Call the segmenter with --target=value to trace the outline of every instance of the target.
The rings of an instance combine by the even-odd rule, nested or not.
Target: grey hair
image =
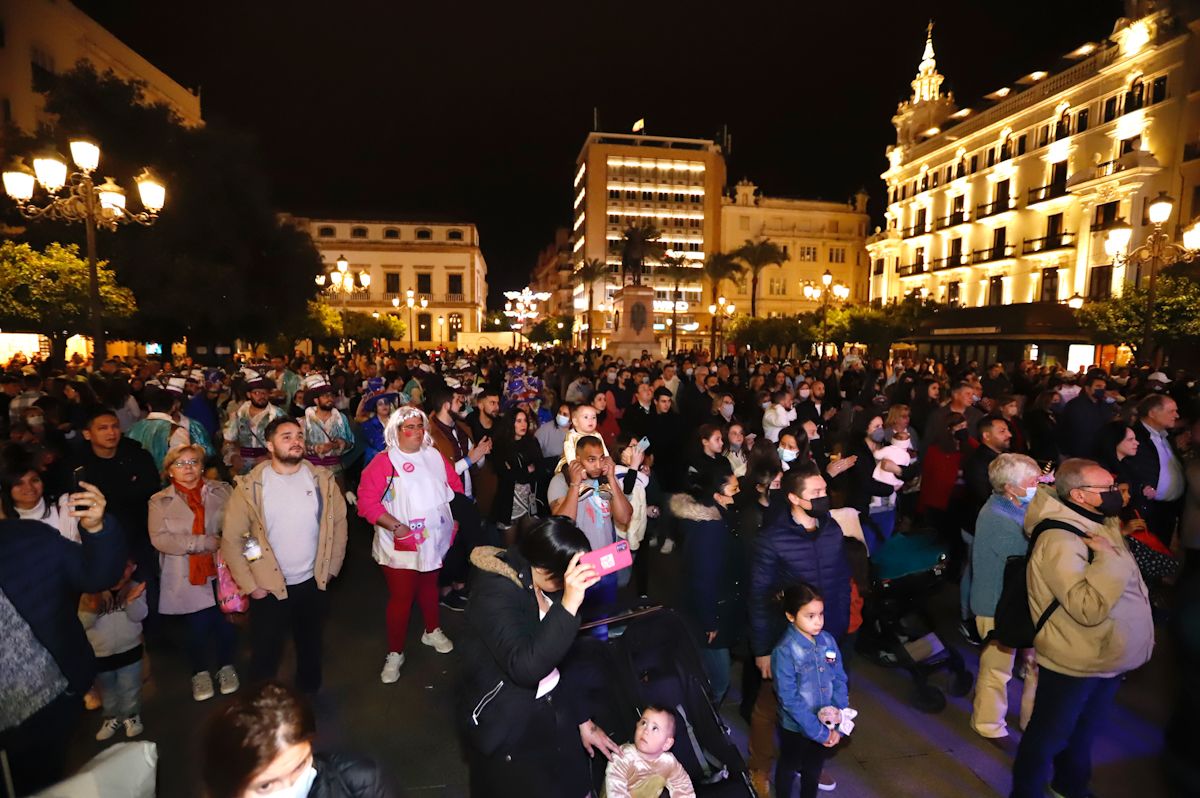
[[[1003,495],[1006,485],[1017,485],[1032,476],[1040,476],[1041,472],[1036,462],[1026,455],[1014,453],[1002,453],[991,462],[988,467],[988,477],[994,492]]]
[[[1083,473],[1090,468],[1102,468],[1098,462],[1084,458],[1071,458],[1064,461],[1055,472],[1055,480],[1056,492],[1060,500],[1066,501],[1070,499],[1070,494],[1072,490],[1079,488],[1088,484]]]
[[[418,408],[409,406],[403,406],[394,411],[389,418],[384,430],[384,436],[387,446],[392,449],[399,449],[399,428],[403,422],[413,418],[420,418],[425,429],[421,448],[425,449],[434,446],[429,432],[430,422],[425,413]]]

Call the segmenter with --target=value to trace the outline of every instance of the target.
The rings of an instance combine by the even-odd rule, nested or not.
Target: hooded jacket
[[[1032,502],[1023,522],[1026,536],[1044,519],[1060,520],[1080,530],[1109,540],[1115,552],[1097,550],[1089,565],[1088,548],[1081,537],[1065,530],[1047,530],[1041,534],[1028,562],[1027,573],[1030,609],[1033,617],[1038,618],[1055,597],[1061,603],[1034,640],[1038,663],[1064,675],[1079,677],[1112,677],[1137,668],[1149,660],[1154,646],[1154,630],[1147,590],[1134,559],[1123,540],[1117,518],[1107,518],[1063,502],[1052,491],[1040,489]]]

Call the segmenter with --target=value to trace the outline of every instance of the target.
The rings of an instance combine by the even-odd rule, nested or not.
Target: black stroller
[[[973,675],[967,670],[961,654],[940,641],[925,603],[945,583],[948,555],[929,533],[915,532],[891,537],[871,559],[872,589],[863,606],[863,624],[858,634],[856,648],[859,653],[886,667],[904,668],[915,682],[910,701],[918,710],[929,713],[941,712],[947,700],[941,689],[929,682],[931,676],[944,670],[950,675],[946,691],[957,697],[967,695],[973,684]]]
[[[754,798],[745,762],[712,700],[698,648],[683,620],[673,611],[659,607],[649,607],[586,624],[584,629],[606,623],[610,632],[607,643],[585,637],[578,640],[577,653],[603,672],[591,680],[594,686],[590,699],[594,720],[619,744],[631,742],[637,720],[646,704],[655,704],[672,710],[676,718],[675,743],[671,751],[689,773],[698,796],[713,798]],[[606,762],[599,756],[593,762],[593,781],[597,794],[601,794]]]

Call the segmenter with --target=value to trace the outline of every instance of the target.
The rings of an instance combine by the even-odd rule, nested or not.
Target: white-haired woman
[[[970,603],[980,637],[986,640],[994,625],[994,615],[1003,584],[1004,570],[1008,557],[1027,554],[1028,542],[1024,532],[1024,521],[1027,509],[1036,493],[1041,470],[1033,459],[1025,455],[1005,453],[1000,455],[989,465],[988,476],[993,492],[978,515],[972,555],[973,581],[971,586]],[[1017,652],[988,639],[981,652],[971,722],[973,730],[987,739],[1007,737],[1008,684],[1011,679]],[[1036,685],[1036,666],[1025,651],[1026,673],[1020,711],[1020,727],[1024,729],[1032,712]]]
[[[390,592],[386,613],[389,652],[380,676],[383,683],[397,682],[404,659],[405,640],[413,598],[421,608],[426,627],[420,641],[441,653],[449,653],[454,647],[439,626],[438,574],[456,531],[450,505],[455,493],[464,490],[452,464],[436,449],[428,433],[428,419],[419,408],[402,406],[391,415],[383,433],[388,448],[375,456],[362,473],[358,494],[358,513],[375,528],[372,556],[381,566]]]

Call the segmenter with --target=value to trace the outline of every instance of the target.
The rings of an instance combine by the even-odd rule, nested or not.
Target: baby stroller
[[[947,704],[941,688],[929,683],[930,675],[946,670],[950,676],[946,691],[957,697],[966,695],[972,687],[974,676],[966,669],[962,656],[940,640],[924,602],[944,584],[948,554],[936,542],[933,534],[915,531],[906,535],[892,536],[871,559],[872,589],[863,606],[863,624],[858,633],[856,651],[886,667],[904,668],[914,681],[911,703],[922,712],[939,713]]]
[[[631,743],[637,719],[646,705],[652,704],[671,709],[676,719],[675,742],[671,752],[689,773],[698,796],[709,798],[754,798],[745,762],[709,693],[709,687],[697,646],[684,620],[671,610],[652,606],[599,620],[586,625],[608,624],[610,638],[605,643],[585,636],[577,642],[576,655],[586,657],[594,668],[600,669],[591,681],[594,687],[589,697],[594,719],[617,744]],[[592,764],[593,782],[598,795],[603,787],[606,761],[597,756]]]

